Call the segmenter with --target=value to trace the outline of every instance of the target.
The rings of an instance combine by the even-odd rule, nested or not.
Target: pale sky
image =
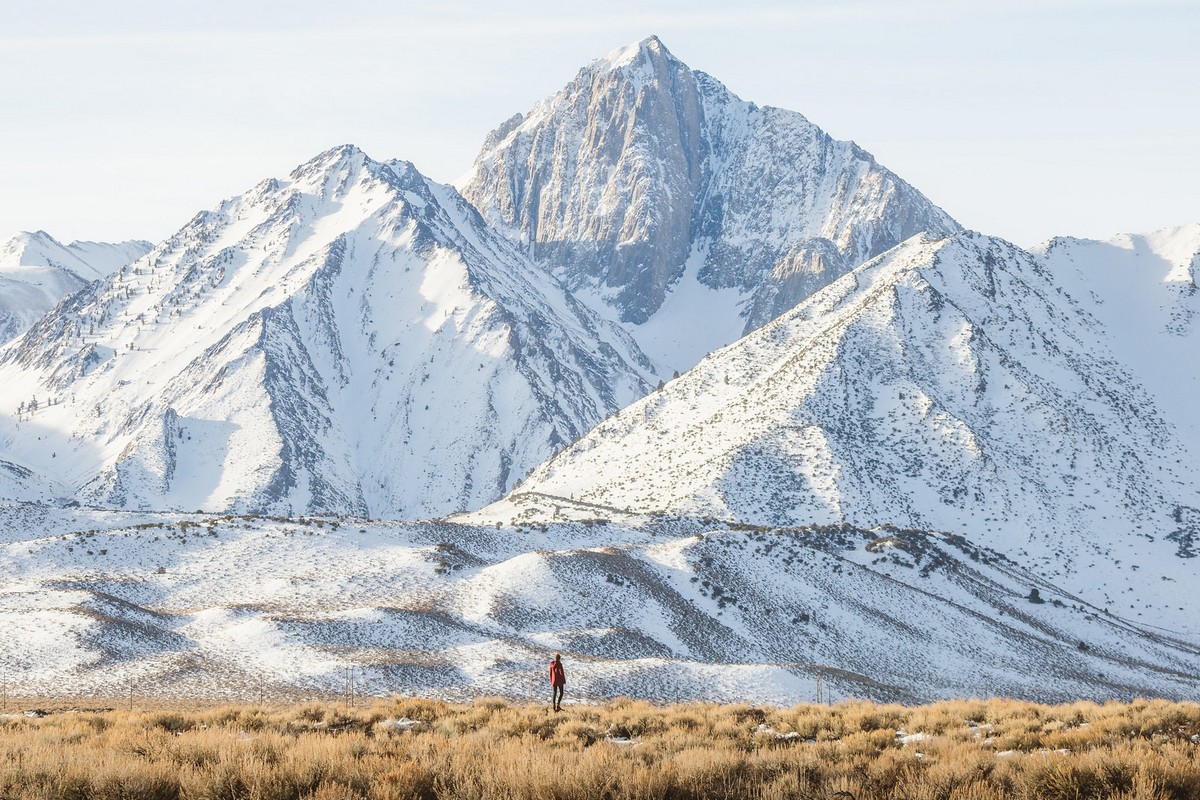
[[[406,158],[433,179],[450,182],[468,169],[486,132],[568,82],[582,65],[614,48],[656,33],[679,59],[716,77],[744,99],[799,111],[837,138],[854,140],[965,225],[1028,246],[1056,234],[1098,237],[1200,221],[1200,2],[849,0],[742,3],[664,0],[506,3],[267,0],[62,1],[5,0],[0,10],[0,235],[42,228],[61,240],[165,239],[195,214],[271,175],[280,176],[329,146],[352,141],[377,159]]]

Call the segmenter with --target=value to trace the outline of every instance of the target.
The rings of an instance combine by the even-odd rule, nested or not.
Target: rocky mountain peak
[[[328,148],[297,167],[289,175],[294,180],[300,180],[307,175],[339,168],[361,166],[368,163],[377,163],[366,154],[363,150],[353,143],[345,143]]]
[[[655,34],[637,42],[616,48],[604,56],[591,62],[587,70],[593,74],[601,74],[611,72],[621,73],[623,77],[630,78],[636,77],[644,79],[664,76],[677,67],[687,68],[666,47]]]
[[[389,170],[386,165],[370,158],[364,151],[352,144],[344,144],[326,150],[293,170],[288,177],[294,189],[326,198],[343,194],[358,180],[383,177]]]
[[[865,260],[924,230],[942,236],[959,230],[950,217],[852,143],[835,141],[799,114],[744,102],[712,77],[692,70],[672,55],[657,37],[650,37],[595,60],[560,91],[490,135],[474,166],[457,185],[485,218],[519,242],[539,265],[556,275],[600,313],[615,316],[666,370],[687,368],[709,350],[763,324]],[[696,307],[710,311],[697,320]]]

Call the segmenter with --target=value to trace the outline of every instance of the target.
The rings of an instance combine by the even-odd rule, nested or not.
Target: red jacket
[[[549,673],[551,686],[565,686],[565,675],[561,661],[551,661]]]

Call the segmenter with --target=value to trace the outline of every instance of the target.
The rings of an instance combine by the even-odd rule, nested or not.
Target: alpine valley
[[[42,233],[17,236],[0,266],[0,496],[0,659],[10,694],[144,694],[240,697],[360,692],[527,697],[549,652],[563,651],[575,701],[615,696],[795,703],[816,692],[902,701],[999,694],[1045,700],[1147,696],[1200,699],[1200,602],[1193,593],[1200,536],[1200,425],[1193,402],[1200,385],[1200,224],[1101,242],[1058,238],[1030,251],[968,230],[854,144],[836,141],[797,113],[747,103],[649,38],[591,63],[562,90],[497,128],[455,187],[431,181],[406,161],[378,161],[346,144],[199,214],[165,242],[62,246]]]

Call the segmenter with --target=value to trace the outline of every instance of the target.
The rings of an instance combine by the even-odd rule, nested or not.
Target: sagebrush
[[[1007,700],[959,701],[912,707],[853,702],[782,709],[706,704],[662,706],[624,699],[601,706],[574,706],[557,715],[542,707],[486,698],[468,705],[396,698],[365,709],[321,704],[282,707],[238,706],[200,710],[61,711],[34,718],[12,713],[0,719],[0,798],[96,798],[100,800],[236,800],[456,798],[589,798],[903,798],[910,800],[1137,798],[1200,798],[1200,704],[1157,701],[1049,706]]]

